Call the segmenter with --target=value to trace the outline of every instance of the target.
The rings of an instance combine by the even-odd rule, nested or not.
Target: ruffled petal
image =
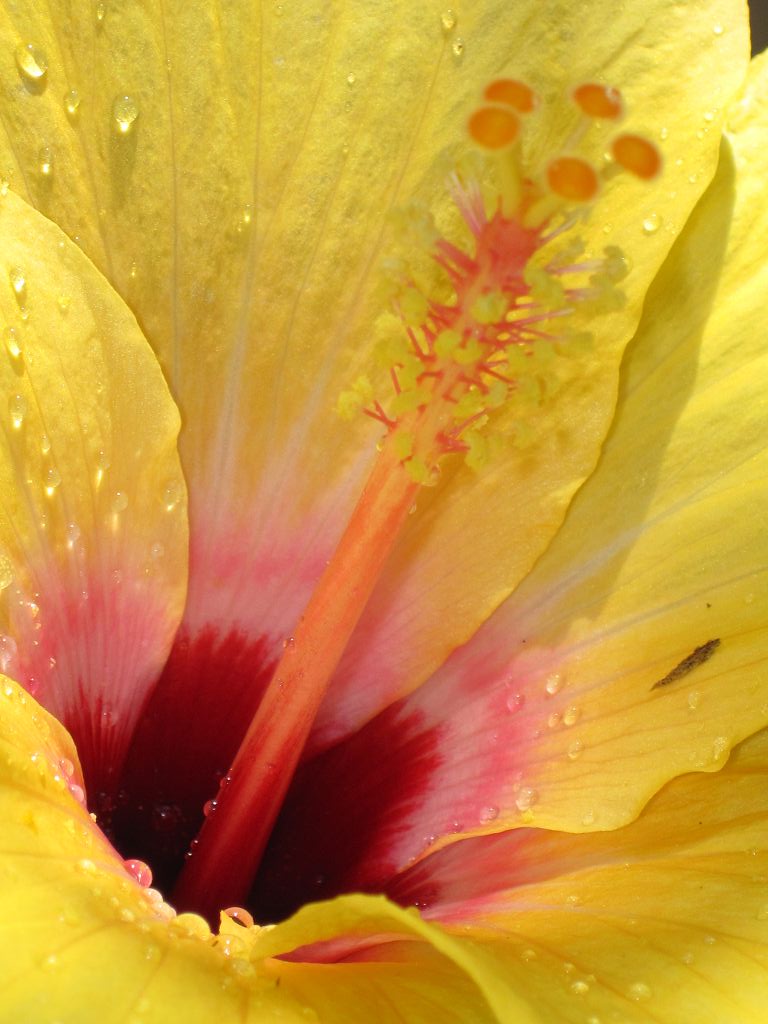
[[[613,407],[619,351],[634,328],[645,288],[714,167],[720,111],[742,77],[746,52],[745,11],[729,0],[711,0],[685,12],[668,0],[617,10],[608,21],[601,5],[474,3],[450,16],[398,0],[382,9],[362,3],[239,4],[220,14],[201,3],[138,7],[70,5],[59,0],[46,7],[10,7],[0,15],[0,33],[8,59],[0,69],[7,98],[0,158],[11,183],[80,243],[127,300],[159,355],[186,421],[182,453],[192,495],[192,575],[184,643],[213,627],[223,648],[232,635],[276,648],[291,629],[338,537],[374,452],[377,429],[365,421],[344,425],[332,413],[339,392],[369,366],[386,300],[380,295],[379,261],[391,251],[390,212],[416,199],[450,222],[444,176],[463,154],[465,120],[485,81],[504,73],[523,76],[544,95],[561,95],[578,80],[602,78],[623,88],[636,126],[667,131],[668,169],[658,189],[626,183],[608,191],[586,241],[624,245],[634,262],[626,309],[606,318],[599,342],[606,354],[574,406],[582,420],[561,458],[550,458],[557,441],[548,430],[536,462],[491,473],[480,487],[461,472],[417,523],[374,604],[364,642],[377,658],[379,685],[361,689],[357,680],[370,674],[357,651],[344,671],[354,690],[329,705],[325,731],[344,730],[429,674],[455,644],[467,637],[528,569],[560,522],[571,494],[592,468]],[[539,156],[561,146],[574,118],[564,97],[550,125],[530,141]],[[440,631],[425,631],[418,605],[428,579],[430,614],[441,619]],[[494,525],[479,542],[465,527],[496,513]],[[649,216],[661,228],[644,235],[641,221]],[[403,594],[394,608],[386,595]]]
[[[74,779],[82,779],[73,743],[61,726],[15,684],[0,677],[0,944],[0,1020],[23,1024],[43,1021],[163,1024],[172,1019],[194,1024],[278,1021],[350,1021],[371,1001],[382,1003],[380,1020],[419,1023],[436,1019],[497,1023],[500,1007],[517,1005],[503,980],[489,973],[484,955],[383,899],[353,898],[309,909],[277,929],[244,928],[223,915],[219,935],[212,935],[204,920],[191,914],[176,916],[136,869],[121,861],[86,811]]]
[[[428,858],[393,884],[395,898],[429,908],[426,915],[449,924],[497,959],[497,968],[529,1002],[537,1020],[655,1022],[659,1024],[699,1021],[714,1024],[760,1024],[768,997],[768,732],[763,731],[738,746],[721,772],[688,774],[669,783],[631,824],[617,831],[576,836],[530,828],[463,841]]]
[[[736,103],[717,176],[651,290],[642,324],[626,361],[619,409],[597,470],[575,499],[563,529],[529,577],[488,624],[421,689],[377,715],[352,737],[306,761],[293,784],[259,880],[257,898],[276,913],[298,901],[355,887],[378,889],[410,860],[468,833],[488,833],[532,823],[572,831],[614,828],[631,820],[654,792],[673,776],[695,769],[714,771],[722,766],[732,745],[768,722],[766,659],[768,538],[762,517],[768,461],[763,383],[768,372],[763,332],[768,214],[763,194],[766,171],[766,59],[760,59],[743,99]]]
[[[0,462],[0,669],[24,684],[75,733],[91,786],[97,788],[115,776],[147,693],[166,657],[184,605],[187,556],[186,495],[176,447],[179,419],[156,360],[127,307],[91,263],[61,231],[11,192],[0,199],[0,234],[3,239],[0,321],[4,344],[0,357],[0,392],[2,396]]]

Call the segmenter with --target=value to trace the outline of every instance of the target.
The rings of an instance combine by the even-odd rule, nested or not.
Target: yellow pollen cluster
[[[402,212],[395,228],[430,255],[433,267],[440,268],[443,288],[427,288],[404,260],[392,259],[387,268],[394,315],[376,353],[379,365],[388,371],[393,393],[388,400],[377,400],[369,376],[361,376],[340,396],[336,411],[347,419],[362,411],[385,425],[394,453],[414,480],[426,484],[435,481],[441,455],[460,452],[469,466],[479,470],[507,440],[524,447],[535,437],[532,411],[551,398],[561,385],[562,361],[579,356],[594,343],[592,333],[579,327],[584,318],[616,310],[625,299],[618,285],[628,270],[621,250],[608,246],[600,257],[586,256],[584,243],[571,232],[589,202],[597,196],[604,178],[622,168],[645,180],[661,172],[661,156],[653,143],[639,135],[617,134],[608,141],[610,156],[597,166],[578,150],[580,140],[591,121],[615,123],[624,116],[624,103],[617,89],[585,82],[570,93],[582,122],[564,149],[541,166],[524,169],[519,147],[527,118],[540,115],[542,103],[527,83],[499,78],[485,87],[482,104],[468,118],[469,138],[498,163],[500,186],[493,209],[489,209],[478,181],[454,174],[448,182],[452,197],[471,235],[471,245],[464,248],[441,236],[427,210],[415,203]],[[511,403],[517,408],[512,438],[491,432],[487,426],[495,411]]]

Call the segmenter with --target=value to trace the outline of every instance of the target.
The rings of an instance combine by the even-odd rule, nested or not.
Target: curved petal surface
[[[308,908],[290,922],[272,929],[246,928],[223,915],[220,933],[213,936],[204,920],[192,914],[177,915],[120,860],[87,813],[73,779],[80,778],[74,746],[62,727],[13,682],[0,678],[0,911],[3,956],[0,965],[0,1019],[25,1024],[51,1020],[74,1024],[97,1019],[105,1024],[160,1024],[174,1018],[190,1024],[311,1021],[338,1022],[355,1020],[372,999],[380,1023],[427,1024],[430,1020],[496,1022],[532,1019],[484,954],[382,898],[356,897]]]
[[[575,836],[532,828],[460,842],[421,863],[392,887],[397,898],[429,907],[427,914],[468,935],[497,959],[497,967],[529,1001],[540,1021],[621,1020],[635,1024],[698,1021],[714,1024],[757,1024],[763,1019],[768,990],[768,904],[766,887],[768,800],[768,734],[764,730],[737,747],[721,772],[688,774],[669,783],[631,824],[614,832]]]
[[[619,9],[608,25],[601,4],[464,4],[453,15],[403,2],[374,7],[364,3],[236,4],[221,12],[204,4],[103,5],[97,18],[90,7],[57,1],[46,7],[8,6],[0,18],[6,96],[0,159],[12,184],[76,239],[131,306],[159,355],[186,421],[182,452],[192,495],[192,570],[184,642],[213,625],[223,643],[232,632],[276,646],[288,634],[341,530],[374,452],[375,427],[339,423],[331,411],[340,391],[370,361],[381,315],[387,311],[377,267],[391,247],[390,212],[415,199],[452,224],[444,178],[465,150],[464,122],[485,81],[505,72],[525,77],[549,99],[582,79],[603,78],[624,88],[637,127],[667,132],[668,169],[658,190],[618,182],[607,191],[597,221],[585,230],[588,246],[625,245],[633,261],[626,309],[607,317],[599,341],[605,355],[572,403],[581,420],[560,459],[550,458],[557,440],[547,431],[538,457],[489,474],[477,487],[460,472],[415,526],[379,595],[364,635],[379,664],[379,684],[361,708],[357,680],[369,674],[357,651],[344,671],[355,693],[329,703],[325,735],[341,732],[426,676],[457,642],[467,637],[528,569],[559,523],[573,491],[592,467],[614,403],[618,352],[634,328],[644,290],[714,166],[721,109],[740,81],[746,57],[746,21],[742,5],[726,0],[703,0],[682,10],[667,0]],[[559,150],[575,120],[565,100],[529,145],[534,156]],[[425,583],[441,631],[424,631],[417,604]],[[464,525],[504,509],[479,541]],[[663,227],[643,234],[644,216]],[[386,594],[403,593],[395,609]]]
[[[0,321],[4,344],[0,356],[0,434],[0,629],[2,633],[1,669],[25,685],[68,726],[78,740],[90,787],[106,786],[115,777],[148,691],[166,658],[181,615],[185,593],[187,556],[186,496],[176,445],[180,419],[153,354],[127,307],[81,251],[49,221],[10,192],[0,199],[1,262]]]
[[[763,332],[768,218],[764,197],[767,111],[763,100],[766,60],[759,61],[734,111],[718,174],[649,294],[642,323],[626,360],[617,417],[594,474],[575,498],[563,528],[534,570],[483,629],[417,692],[387,708],[346,741],[304,762],[294,783],[259,881],[257,898],[277,913],[299,900],[356,887],[378,889],[410,860],[468,833],[489,833],[527,824],[576,832],[614,828],[632,819],[656,790],[677,773],[721,768],[731,746],[768,722],[766,659],[768,538],[764,520],[768,428],[763,383],[768,372]]]

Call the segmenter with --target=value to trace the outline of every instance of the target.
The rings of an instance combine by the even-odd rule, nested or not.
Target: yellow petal
[[[515,1023],[532,1019],[502,978],[495,978],[484,954],[381,898],[354,897],[306,909],[289,922],[271,929],[245,928],[224,919],[220,934],[214,937],[200,917],[176,915],[150,890],[141,889],[68,788],[63,763],[76,761],[75,746],[59,724],[13,683],[0,678],[0,946],[0,1019],[17,1024],[36,1024],[51,1019],[67,1024],[129,1024],[163,1024],[172,1019],[194,1024],[278,1021],[354,1021],[371,1001],[382,1004],[380,1021],[426,1023],[433,1020],[499,1022],[515,1009]],[[344,963],[322,962],[331,942],[345,947]],[[273,959],[291,953],[290,962]]]
[[[10,192],[0,200],[0,235],[4,239],[0,271],[0,420],[4,442],[0,446],[0,623],[3,671],[23,683],[77,735],[91,784],[106,784],[105,773],[117,768],[147,691],[165,659],[183,607],[187,558],[185,492],[176,446],[179,417],[152,352],[123,302],[80,250],[51,223]]]
[[[681,772],[721,768],[732,745],[768,723],[768,675],[766,671],[768,534],[765,529],[768,418],[764,389],[768,366],[764,335],[768,207],[765,202],[768,59],[756,60],[745,96],[735,104],[716,177],[649,293],[640,329],[627,358],[617,416],[596,471],[574,500],[563,528],[533,572],[489,624],[413,701],[430,712],[423,728],[441,729],[442,745],[476,752],[463,766],[469,788],[481,776],[484,801],[502,810],[484,832],[526,822],[571,831],[617,827],[631,819],[660,785]],[[421,828],[435,831],[442,791],[434,780],[433,811],[420,804]],[[478,765],[494,765],[482,776]]]
[[[497,970],[528,1002],[537,1021],[612,1021],[664,1024],[762,1024],[768,995],[768,847],[768,733],[762,732],[741,744],[721,772],[691,774],[670,782],[633,823],[615,832],[575,836],[532,829],[460,843],[419,867],[435,897],[432,914],[497,958]]]
[[[567,445],[546,424],[530,458],[489,474],[480,487],[460,472],[416,525],[381,594],[403,590],[396,609],[382,595],[378,604],[379,649],[402,652],[386,675],[389,692],[414,685],[486,616],[531,565],[561,520],[571,494],[591,468],[611,414],[620,349],[634,328],[644,290],[712,169],[722,107],[741,79],[746,51],[745,11],[730,0],[713,0],[684,11],[669,0],[623,7],[606,20],[604,5],[477,3],[455,9],[458,18],[400,0],[381,8],[362,3],[237,4],[222,15],[199,2],[169,9],[105,4],[98,19],[91,6],[57,2],[1,12],[0,39],[8,58],[0,69],[5,96],[0,165],[16,188],[75,237],[130,304],[160,357],[186,421],[183,454],[192,492],[193,572],[189,624],[220,617],[279,641],[289,631],[341,529],[371,458],[378,431],[363,418],[349,426],[332,414],[340,392],[369,368],[377,326],[387,308],[378,288],[380,260],[391,251],[390,213],[415,198],[449,220],[445,175],[465,152],[464,123],[486,80],[505,73],[525,78],[545,96],[563,97],[553,121],[530,145],[540,155],[562,146],[573,119],[564,93],[576,82],[600,78],[624,88],[634,127],[666,139],[667,169],[659,187],[625,183],[610,189],[585,237],[591,247],[624,245],[633,263],[627,308],[605,318],[598,359],[569,398]],[[429,599],[442,631],[417,643],[420,618],[408,611],[424,578],[434,586]],[[29,75],[9,58],[28,43],[45,54],[45,75]],[[492,519],[493,526],[478,539],[465,524]],[[345,711],[347,721],[371,711]]]

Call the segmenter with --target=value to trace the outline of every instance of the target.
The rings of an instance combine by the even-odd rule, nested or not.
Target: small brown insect
[[[652,690],[670,685],[687,675],[695,668],[709,660],[721,643],[720,638],[715,638],[697,647],[666,675],[652,686]]]

